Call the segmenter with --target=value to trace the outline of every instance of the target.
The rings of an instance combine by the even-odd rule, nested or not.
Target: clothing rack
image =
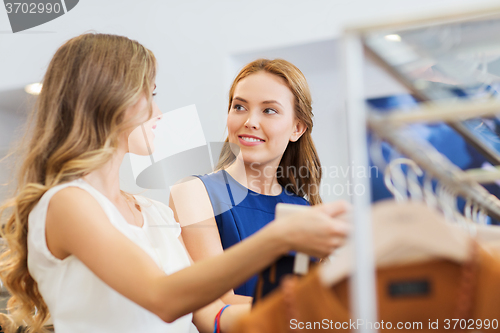
[[[351,175],[351,182],[354,188],[360,186],[365,189],[364,194],[352,196],[353,212],[352,217],[353,221],[354,257],[354,269],[352,273],[350,287],[352,319],[373,323],[377,320],[375,284],[375,268],[372,250],[373,246],[372,234],[370,184],[367,178],[359,178]],[[363,48],[360,36],[357,32],[348,33],[343,37],[344,49],[344,74],[346,85],[346,102],[349,158],[354,164],[368,170],[366,114],[363,86]],[[361,333],[369,333],[377,331],[363,326],[357,330]]]
[[[384,116],[384,121],[389,122],[391,127],[396,127],[409,124],[419,123],[454,122],[458,119],[462,121],[474,118],[483,117],[491,117],[500,114],[500,101],[493,100],[484,102],[474,102],[464,101],[459,103],[455,102],[445,102],[437,103],[433,102],[421,103],[418,111],[407,112],[403,110],[395,110]],[[370,114],[377,113],[372,111]]]
[[[470,199],[485,209],[490,216],[500,221],[500,200],[489,192],[483,187],[473,180],[468,178],[467,174],[438,152],[434,147],[429,144],[425,145],[403,134],[400,129],[395,128],[385,121],[384,117],[370,116],[368,119],[368,124],[370,128],[378,137],[387,142],[397,150],[415,162],[428,173],[444,185],[465,198]]]
[[[366,42],[369,34],[404,30],[409,26],[413,27],[436,26],[436,22],[449,23],[466,22],[494,14],[500,17],[500,7],[452,12],[445,16],[410,18],[406,20],[399,19],[393,23],[384,22],[377,25],[369,25],[347,28],[343,36],[343,53],[349,153],[349,158],[356,166],[368,168],[367,147],[367,125],[380,137],[394,146],[398,150],[412,159],[435,178],[440,180],[444,185],[454,189],[458,193],[467,197],[484,207],[491,216],[497,219],[500,217],[500,203],[498,199],[487,192],[482,186],[467,178],[464,172],[447,160],[440,158],[429,149],[423,151],[420,145],[403,136],[395,129],[389,126],[390,122],[385,123],[383,118],[375,116],[368,117],[365,103],[363,69],[365,54],[377,63],[411,92],[421,102],[431,101],[431,97],[417,87],[377,54]],[[351,175],[352,186],[362,185],[365,190],[363,194],[352,196],[353,211],[354,267],[351,279],[351,315],[354,320],[362,320],[374,323],[377,319],[374,260],[372,250],[372,231],[370,218],[371,202],[369,181],[365,178],[358,178]],[[500,165],[500,156],[476,137],[459,121],[448,121],[449,125],[465,138],[464,139],[486,157],[488,161],[494,165]],[[358,331],[364,333],[377,332],[363,325]],[[493,105],[486,113],[496,112],[497,105]]]
[[[369,57],[406,88],[414,95],[419,102],[428,102],[433,100],[423,91],[418,89],[409,80],[399,73],[373,50],[370,46],[365,43],[363,43],[364,50]],[[460,121],[447,121],[447,124],[464,138],[468,144],[472,146],[488,160],[492,165],[500,165],[500,156],[492,149],[485,144],[478,138],[471,133]],[[496,12],[500,12],[500,8],[495,8]],[[460,22],[464,20],[463,18],[457,21]],[[491,107],[489,110],[491,115]],[[496,108],[494,104],[494,108]],[[498,103],[491,103],[496,104]]]

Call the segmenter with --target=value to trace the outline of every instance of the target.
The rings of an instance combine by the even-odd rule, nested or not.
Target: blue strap
[[[225,170],[222,170],[222,172],[226,185],[227,190],[230,197],[232,207],[235,207],[235,204],[232,193],[227,176]]]

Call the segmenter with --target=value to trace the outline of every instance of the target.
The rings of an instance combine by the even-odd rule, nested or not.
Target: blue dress
[[[287,191],[283,188],[282,193],[276,196],[263,195],[248,189],[239,183],[224,170],[202,176],[197,176],[204,184],[208,193],[213,209],[223,248],[226,249],[246,238],[262,228],[268,223],[275,219],[275,208],[278,203],[283,203],[305,205],[310,205],[305,199]],[[254,291],[258,276],[254,276],[242,285],[234,290],[236,294],[248,296],[253,296]]]

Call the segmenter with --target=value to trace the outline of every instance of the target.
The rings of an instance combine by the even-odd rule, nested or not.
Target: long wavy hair
[[[303,135],[295,142],[289,142],[280,162],[276,175],[278,183],[287,190],[307,199],[311,205],[321,204],[322,200],[319,193],[322,173],[320,161],[311,135],[313,126],[312,100],[308,84],[302,72],[294,65],[284,59],[257,59],[244,67],[235,78],[229,92],[229,101],[228,112],[230,112],[234,94],[237,84],[243,79],[255,73],[262,71],[275,75],[284,79],[288,87],[295,97],[294,111],[297,118],[305,124],[307,128]],[[215,170],[224,169],[233,163],[236,157],[228,144],[224,144]],[[225,143],[230,142],[227,137]],[[300,171],[307,170],[307,172]]]
[[[48,308],[39,292],[36,282],[28,272],[27,261],[28,215],[45,192],[55,186],[84,176],[104,165],[116,151],[120,136],[138,126],[143,115],[124,116],[128,107],[133,105],[145,94],[148,99],[149,118],[152,116],[152,92],[156,75],[156,60],[152,52],[137,42],[122,36],[88,33],[69,40],[57,50],[49,65],[43,80],[43,86],[31,116],[32,125],[21,146],[23,151],[14,196],[0,207],[0,216],[3,226],[0,234],[7,244],[0,257],[0,277],[11,295],[7,308],[17,322],[28,326],[30,332],[44,331],[43,326],[50,315]],[[19,154],[19,146],[13,153]]]

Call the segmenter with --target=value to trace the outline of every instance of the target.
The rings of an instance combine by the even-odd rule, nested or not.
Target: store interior
[[[314,127],[312,134],[323,168],[320,192],[324,202],[344,200],[352,204],[352,234],[345,247],[336,251],[315,278],[334,288],[338,321],[349,319],[342,311],[350,311],[352,317],[373,323],[383,317],[388,321],[423,322],[424,329],[431,328],[432,312],[441,320],[451,313],[458,313],[459,320],[487,320],[494,328],[500,318],[498,303],[484,289],[495,285],[490,279],[500,275],[500,154],[500,39],[500,9],[495,1],[446,0],[434,1],[355,0],[351,1],[275,1],[250,4],[222,1],[164,1],[105,3],[83,0],[76,8],[59,19],[25,32],[10,35],[7,15],[0,11],[0,156],[0,201],[8,199],[14,184],[16,154],[8,155],[20,140],[36,98],[26,87],[30,84],[40,82],[53,53],[65,40],[87,31],[120,34],[139,41],[154,52],[159,64],[156,102],[164,115],[194,104],[196,121],[187,126],[172,142],[199,142],[190,146],[208,152],[206,165],[213,167],[217,160],[208,143],[222,143],[227,135],[226,119],[229,88],[239,69],[257,58],[282,58],[296,65],[308,80],[313,99]],[[164,162],[126,156],[120,170],[120,185],[123,190],[169,204],[170,180],[146,187],[144,179],[154,184],[159,167],[173,163],[186,163],[192,156],[179,154],[179,149],[163,153]],[[287,302],[286,286],[279,295],[261,305],[238,325],[238,332],[281,332],[285,323],[268,324],[279,310],[278,302]],[[305,301],[289,305],[310,322],[321,321],[322,302],[313,303],[314,314],[308,313],[305,288],[316,288],[310,277],[292,292]],[[432,275],[438,285],[449,283],[454,286],[443,294],[423,277]],[[485,285],[471,292],[464,281],[471,276]],[[180,168],[174,178],[187,177],[203,169]],[[384,328],[363,326],[359,332],[376,332]],[[450,268],[435,258],[455,263],[458,267]],[[489,331],[473,322],[476,331]],[[427,296],[436,298],[420,302],[418,298]],[[6,300],[9,293],[4,289],[0,295]],[[351,283],[338,282],[349,275]]]

